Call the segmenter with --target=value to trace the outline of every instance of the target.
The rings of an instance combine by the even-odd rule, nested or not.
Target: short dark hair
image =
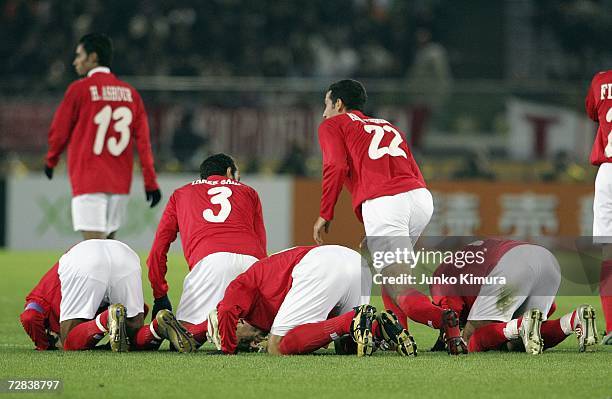
[[[330,98],[334,104],[340,98],[348,110],[356,110],[363,111],[367,100],[367,95],[363,84],[358,81],[350,79],[344,79],[331,84],[325,93],[330,92]]]
[[[81,44],[87,54],[96,53],[98,57],[98,65],[103,66],[110,67],[113,59],[113,44],[111,39],[107,35],[98,33],[91,33],[85,35],[79,40],[79,44]]]
[[[216,175],[225,176],[228,167],[231,168],[232,177],[234,176],[237,170],[236,165],[233,159],[229,156],[223,153],[219,153],[211,156],[204,160],[200,166],[200,174],[201,178],[208,178],[209,176]]]

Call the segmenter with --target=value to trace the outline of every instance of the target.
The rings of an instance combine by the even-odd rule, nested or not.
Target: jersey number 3
[[[133,118],[131,110],[124,106],[117,108],[113,111],[110,105],[105,105],[95,116],[93,121],[98,126],[93,148],[94,155],[100,155],[103,150],[105,142],[107,142],[108,151],[114,156],[119,156],[128,146],[130,138],[130,130],[129,128]],[[106,140],[106,135],[112,118],[115,121],[113,126],[114,130],[120,133],[120,138],[112,137]]]
[[[210,202],[213,204],[222,206],[218,214],[215,214],[213,210],[209,209],[205,209],[202,214],[204,219],[209,222],[216,223],[223,223],[228,217],[230,213],[232,208],[231,204],[228,199],[233,194],[231,189],[227,187],[215,187],[208,190],[207,193],[211,195]]]
[[[378,126],[380,125],[365,125],[364,130],[370,134],[374,134],[369,147],[368,152],[369,157],[374,160],[381,158],[387,154],[393,157],[401,156],[407,159],[407,155],[404,150],[399,147],[402,142],[402,137],[400,133],[390,125]],[[386,132],[391,132],[395,135],[388,147],[381,147],[380,144]]]

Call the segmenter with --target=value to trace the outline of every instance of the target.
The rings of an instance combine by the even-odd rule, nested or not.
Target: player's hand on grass
[[[53,178],[53,174],[54,170],[53,168],[47,165],[45,165],[44,170],[44,172],[48,179],[50,180]]]
[[[325,231],[326,235],[329,231],[329,229],[331,221],[328,221],[319,216],[315,222],[313,230],[313,237],[316,243],[320,245],[323,244],[322,233],[322,231]]]
[[[161,192],[159,189],[155,189],[157,190],[146,191],[146,201],[151,203],[150,204],[151,209],[152,208],[156,206],[160,201],[162,196]]]
[[[172,311],[172,306],[170,301],[167,295],[163,295],[165,296],[158,298],[154,300],[154,304],[153,309],[151,316],[151,320],[155,319],[156,316],[158,312],[165,309],[168,310]]]

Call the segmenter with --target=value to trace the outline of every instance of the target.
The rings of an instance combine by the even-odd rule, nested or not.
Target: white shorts
[[[128,195],[118,194],[94,193],[79,195],[72,198],[72,215],[74,231],[86,231],[103,232],[107,234],[117,231],[123,223],[125,219],[129,197]]]
[[[91,240],[81,241],[60,258],[58,272],[61,285],[60,321],[75,319],[93,319],[98,309],[103,302],[112,304],[117,303],[123,304],[127,310],[127,317],[133,317],[144,311],[144,303],[142,285],[140,260],[137,254],[124,243],[113,240]]]
[[[507,322],[522,315],[526,311],[533,308],[541,310],[545,320],[556,296],[561,280],[560,268],[557,260],[553,254],[545,248],[537,245],[526,244],[514,247],[502,256],[498,263],[490,273],[488,277],[505,277],[506,285],[486,284],[482,286],[468,316],[468,320],[486,320]]]
[[[247,270],[258,259],[253,256],[223,252],[208,255],[198,262],[187,275],[184,281],[182,294],[176,314],[178,320],[194,324],[199,324],[206,320],[209,314],[223,298],[227,286],[240,274]]]
[[[362,304],[369,304],[371,279],[369,269],[365,264],[363,268],[360,254],[351,249],[336,245],[327,245],[314,248],[306,254],[293,270],[292,275],[292,285],[279,309],[270,331],[273,335],[284,336],[295,327],[305,324],[320,322],[326,320],[330,314],[335,315],[343,314]]]
[[[397,248],[412,250],[414,245],[428,224],[433,214],[433,199],[431,194],[426,188],[421,188],[390,196],[385,196],[365,201],[362,205],[362,213],[365,230],[368,241],[368,247],[371,253],[383,251],[388,252],[395,252]],[[383,268],[393,263],[383,263]]]
[[[612,163],[602,163],[599,168],[596,176],[593,206],[593,242],[600,244],[608,244],[612,243]]]

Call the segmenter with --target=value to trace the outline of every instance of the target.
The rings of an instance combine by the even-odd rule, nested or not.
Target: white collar
[[[111,73],[110,68],[103,66],[97,66],[99,67],[95,67],[92,69],[87,73],[87,77],[91,77],[94,74],[99,72],[100,73]]]

